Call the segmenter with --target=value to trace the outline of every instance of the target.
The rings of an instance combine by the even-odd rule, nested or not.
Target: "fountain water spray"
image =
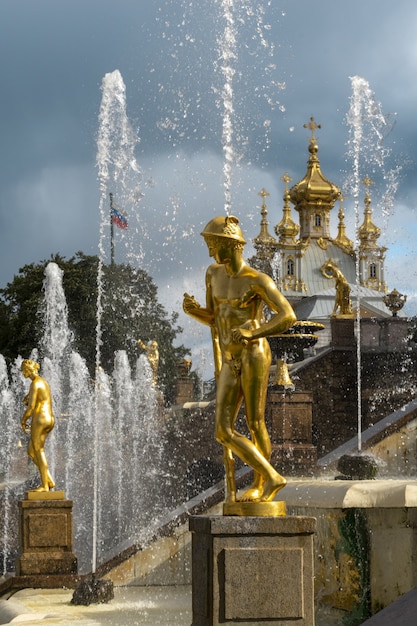
[[[47,379],[50,386],[53,399],[55,415],[60,415],[67,411],[63,404],[63,386],[68,374],[64,365],[67,361],[72,348],[73,335],[68,324],[68,313],[67,304],[63,287],[63,272],[56,263],[51,262],[46,266],[43,286],[44,290],[44,301],[41,307],[41,314],[44,324],[44,330],[40,348],[40,357],[42,361],[42,374]],[[53,430],[50,437],[50,465],[52,476],[55,472],[57,439],[56,434]]]
[[[265,23],[265,3],[254,3],[250,0],[216,0],[221,12],[220,23],[221,35],[218,39],[218,48],[219,52],[218,71],[224,81],[220,90],[221,100],[217,105],[222,111],[222,145],[224,160],[223,166],[224,204],[226,214],[229,215],[232,209],[233,168],[237,167],[243,156],[245,149],[250,148],[249,136],[254,134],[254,128],[245,128],[242,116],[238,115],[236,102],[246,107],[248,98],[254,98],[254,108],[262,115],[262,105],[259,100],[264,99],[271,111],[278,107],[280,111],[285,112],[285,108],[279,100],[276,92],[285,89],[285,82],[276,79],[276,65],[273,58],[275,47],[267,38],[267,34],[271,28],[270,24]],[[246,77],[248,62],[253,64],[255,59],[260,62],[255,68],[262,80],[253,93],[248,92]],[[261,149],[264,153],[270,145],[271,119],[260,118],[257,123],[256,133],[262,128],[264,132]],[[241,30],[250,25],[251,39],[240,42],[238,36]],[[271,7],[272,3],[268,1],[267,6]]]
[[[362,451],[362,420],[361,397],[361,338],[360,315],[360,270],[359,237],[360,220],[359,201],[360,184],[369,170],[373,171],[378,170],[383,173],[383,178],[388,181],[388,187],[384,197],[384,210],[389,211],[392,205],[392,199],[398,185],[398,180],[392,170],[388,175],[385,171],[385,162],[391,151],[384,144],[384,139],[391,130],[393,125],[383,113],[381,107],[375,100],[374,94],[365,79],[359,76],[351,77],[352,93],[350,100],[350,107],[347,117],[347,122],[350,129],[350,138],[348,142],[348,155],[352,163],[353,174],[347,184],[354,198],[356,250],[356,275],[357,293],[356,310],[357,332],[357,394],[358,434],[358,452]]]
[[[220,48],[222,63],[222,71],[224,78],[224,84],[222,93],[223,103],[223,121],[222,140],[224,156],[224,174],[225,208],[226,214],[229,215],[231,210],[232,169],[234,162],[233,133],[233,77],[235,73],[234,64],[236,57],[236,36],[233,13],[234,5],[233,0],[222,0],[222,5],[225,23],[223,36],[220,42]]]
[[[103,385],[101,367],[102,322],[103,304],[103,265],[108,255],[105,249],[106,235],[111,217],[107,208],[108,194],[113,192],[115,187],[120,192],[116,197],[126,201],[129,177],[132,172],[139,179],[140,171],[134,156],[134,149],[138,139],[132,129],[126,113],[126,101],[125,86],[120,72],[117,70],[105,75],[102,81],[102,98],[99,116],[99,130],[97,142],[97,160],[100,191],[100,218],[99,259],[97,281],[98,288],[97,303],[96,350],[96,371],[97,383],[95,387],[94,453],[93,510],[93,543],[92,570],[94,574],[96,568],[98,499],[99,441],[97,420],[100,413],[100,404],[102,400]]]
[[[4,420],[2,420],[2,429],[0,437],[0,446],[1,458],[4,460],[12,457],[13,453],[13,448],[16,444],[16,433],[17,425],[14,419],[15,409],[15,399],[9,384],[6,362],[3,356],[0,355],[0,414]],[[3,526],[3,535],[2,574],[7,573],[8,550],[10,526],[10,483],[11,479],[10,470],[10,465],[3,462],[3,468],[2,475],[0,479],[6,485],[3,494],[4,501],[3,502],[4,519]]]
[[[52,360],[48,357],[38,358],[38,350],[33,350],[31,356],[41,363],[42,376],[47,369],[61,385],[61,409],[57,408],[52,390],[52,397],[56,423],[53,432],[55,439],[54,446],[48,437],[47,450],[48,461],[53,461],[57,489],[63,489],[73,504],[74,526],[74,551],[77,555],[80,573],[89,572],[92,565],[91,553],[95,555],[94,566],[113,557],[127,547],[148,541],[158,527],[163,516],[171,506],[176,507],[182,499],[178,476],[173,472],[171,477],[164,466],[170,460],[164,456],[164,433],[157,415],[158,402],[147,357],[142,354],[131,367],[124,351],[115,352],[113,370],[108,373],[99,368],[93,381],[83,357],[68,347],[52,369]],[[29,487],[27,480],[33,464],[27,461],[26,442],[19,426],[27,384],[20,372],[21,356],[7,368],[4,357],[0,355],[0,412],[3,427],[0,436],[0,450],[2,461],[2,521],[0,548],[4,574],[13,568],[16,547],[16,498]],[[63,293],[63,273],[57,265],[45,268],[48,279],[44,281],[44,290],[48,290],[49,323],[55,319],[63,334],[49,327],[44,333],[59,343],[65,337],[73,337],[57,313],[66,309]],[[57,345],[52,341],[52,354],[58,354]],[[40,345],[39,353],[45,350]],[[96,453],[94,445],[101,451]]]

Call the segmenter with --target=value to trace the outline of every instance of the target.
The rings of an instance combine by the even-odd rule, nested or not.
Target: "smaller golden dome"
[[[369,188],[374,182],[367,175],[362,182],[366,187],[364,202],[365,203],[364,218],[363,224],[358,228],[358,235],[362,246],[372,247],[377,245],[376,242],[379,237],[381,232],[380,228],[375,225],[372,219],[371,199],[370,197]]]
[[[294,242],[301,228],[291,219],[290,194],[288,188],[288,183],[293,179],[286,173],[281,178],[285,183],[285,191],[283,197],[284,203],[282,220],[275,226],[275,232],[279,238],[280,243],[287,243]]]

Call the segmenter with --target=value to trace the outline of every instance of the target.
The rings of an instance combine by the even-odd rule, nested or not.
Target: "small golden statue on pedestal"
[[[29,393],[24,397],[23,404],[27,407],[21,421],[23,432],[27,434],[27,422],[31,417],[30,440],[28,447],[28,454],[39,470],[41,481],[41,485],[33,491],[38,492],[49,492],[55,485],[55,484],[49,472],[48,465],[44,449],[46,439],[48,435],[54,427],[55,421],[52,409],[52,402],[50,388],[48,382],[38,374],[40,366],[34,361],[27,359],[22,361],[21,370],[25,378],[31,378]]]
[[[148,361],[150,365],[152,373],[152,383],[154,387],[157,387],[157,383],[159,360],[159,354],[158,345],[157,341],[150,341],[146,345],[140,338],[137,342],[139,347],[146,351],[147,355]]]
[[[191,295],[184,294],[183,308],[185,312],[195,319],[211,328],[215,365],[216,387],[216,412],[215,419],[216,439],[223,445],[227,492],[224,510],[225,514],[250,515],[285,515],[285,503],[272,502],[277,492],[285,486],[286,480],[270,465],[271,445],[264,418],[271,353],[266,337],[286,331],[296,320],[292,307],[279,291],[271,278],[247,265],[242,256],[245,243],[237,218],[233,216],[215,218],[208,223],[202,233],[209,250],[209,255],[216,260],[206,271],[206,307],[201,306]],[[237,501],[233,453],[254,469],[254,480],[251,486]],[[235,431],[234,426],[243,399],[245,403],[247,423],[251,439]],[[262,313],[265,303],[275,314],[266,322]],[[282,506],[263,514],[261,505],[266,503]],[[246,506],[258,504],[258,508]]]
[[[351,290],[350,285],[336,264],[332,259],[328,259],[321,267],[321,271],[324,276],[329,279],[335,279],[336,296],[333,311],[330,317],[352,317],[354,316],[350,294]]]

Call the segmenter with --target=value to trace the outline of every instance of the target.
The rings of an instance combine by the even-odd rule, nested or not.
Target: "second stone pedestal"
[[[17,576],[68,575],[77,573],[77,559],[73,551],[72,501],[65,500],[62,492],[46,492],[42,499],[33,499],[43,497],[34,492],[28,492],[27,498],[19,503],[19,529],[20,555],[16,564],[16,572]]]
[[[356,345],[355,332],[355,322],[354,315],[344,317],[339,316],[330,318],[331,330],[331,346],[335,348],[351,349]]]
[[[317,451],[312,442],[312,394],[304,391],[296,391],[289,393],[284,393],[279,389],[271,387],[268,391],[267,409],[266,416],[269,426],[272,447],[271,462],[277,468],[279,472],[285,475],[313,475],[317,460]]]
[[[217,626],[221,624],[238,624],[242,626],[253,626],[260,623],[272,626],[314,626],[313,565],[313,537],[316,525],[316,519],[298,516],[286,517],[267,517],[197,516],[190,519],[190,529],[192,533],[192,546],[193,626]]]

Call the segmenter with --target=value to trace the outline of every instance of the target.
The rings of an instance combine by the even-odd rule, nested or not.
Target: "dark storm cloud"
[[[17,3],[6,0],[0,6],[0,53],[3,60],[2,77],[3,86],[0,107],[3,136],[5,132],[8,141],[10,173],[16,175],[41,163],[73,162],[78,163],[80,159],[91,160],[100,95],[99,87],[103,74],[129,55],[124,46],[125,38],[120,35],[134,30],[134,25],[129,23],[125,13],[115,3],[41,0],[35,2],[21,0]],[[120,3],[128,10],[132,3]]]

